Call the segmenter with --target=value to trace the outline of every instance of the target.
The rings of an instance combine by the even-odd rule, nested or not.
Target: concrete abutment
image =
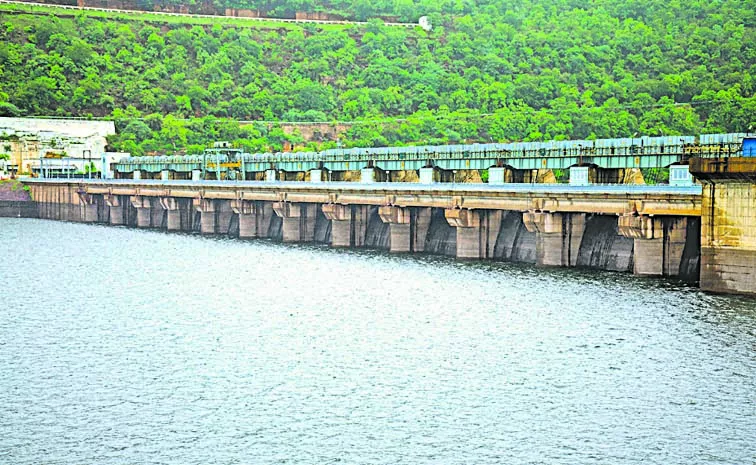
[[[701,237],[700,287],[705,290],[716,292],[750,294],[756,295],[756,157],[730,157],[709,159],[695,158],[690,160],[690,172],[704,183],[702,194]]]

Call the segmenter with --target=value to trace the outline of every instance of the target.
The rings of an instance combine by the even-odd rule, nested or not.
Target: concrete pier
[[[200,233],[205,235],[216,234],[216,208],[215,201],[211,199],[201,199],[193,199],[193,206],[196,211],[200,213]]]
[[[122,202],[120,196],[109,194],[104,194],[104,201],[109,210],[109,223],[112,225],[122,225],[126,224],[126,208],[129,206]]]
[[[178,231],[182,230],[182,226],[180,206],[178,199],[170,197],[160,197],[160,206],[164,209],[167,216],[166,223],[166,229],[169,231]]]
[[[440,173],[435,168],[425,167],[419,169],[419,182],[425,184],[431,184],[439,181]]]
[[[618,217],[618,230],[621,235],[634,240],[633,257],[634,274],[653,276],[675,276],[679,275],[682,258],[687,238],[687,218],[683,217],[664,218],[629,214]]]
[[[271,217],[275,214],[272,207],[272,203],[268,202],[258,201],[232,200],[230,204],[231,209],[239,216],[239,238],[266,238],[270,227]]]
[[[388,223],[390,228],[390,252],[395,253],[419,253],[424,251],[426,238],[431,220],[431,208],[415,208],[391,206],[381,206],[378,212],[381,219],[384,223]]]
[[[444,211],[447,222],[456,229],[456,242],[457,258],[473,259],[477,259],[485,256],[484,247],[484,243],[482,239],[482,230],[480,226],[480,214],[477,210],[457,209],[448,209]]]
[[[360,170],[360,183],[373,183],[378,181],[378,175],[375,169],[371,167],[367,167],[369,168],[364,168]]]
[[[82,222],[96,222],[98,218],[98,210],[95,198],[91,195],[84,193],[79,193],[79,206],[81,211],[80,216]]]
[[[336,247],[360,247],[364,245],[368,222],[368,206],[359,205],[323,204],[322,210],[326,218],[331,220],[331,246]]]
[[[273,203],[273,209],[276,215],[282,218],[282,240],[285,242],[313,242],[316,218],[318,205],[316,204],[280,201]]]
[[[501,211],[459,209],[455,208],[444,210],[445,217],[449,225],[456,228],[456,257],[464,259],[482,259],[492,257],[495,246],[495,242],[501,226]]]
[[[231,220],[233,216],[234,212],[231,205],[231,201],[227,200],[201,198],[199,199],[193,199],[193,206],[196,211],[200,213],[200,233],[209,235],[212,234],[228,234],[230,231]]]
[[[131,196],[130,199],[132,205],[137,211],[137,227],[142,228],[150,228],[152,224],[151,208],[152,209],[150,197],[141,196],[137,195],[138,196]]]
[[[327,180],[326,176],[326,172],[320,169],[312,169],[314,170],[310,170],[309,175],[310,182],[317,183],[323,182],[323,181]]]
[[[558,213],[538,211],[523,212],[523,222],[527,230],[536,234],[536,264],[543,266],[555,266],[570,267],[576,265],[580,246],[585,228],[585,213]]]
[[[488,171],[489,175],[488,179],[488,183],[494,185],[501,185],[512,180],[511,170],[504,167],[491,167]]]

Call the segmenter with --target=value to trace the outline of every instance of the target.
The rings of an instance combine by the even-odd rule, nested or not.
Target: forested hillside
[[[0,115],[113,116],[122,132],[114,147],[140,152],[165,152],[205,144],[217,138],[232,139],[252,150],[279,149],[287,135],[263,125],[244,127],[217,118],[276,121],[363,121],[351,130],[345,144],[370,146],[403,143],[441,143],[630,136],[635,133],[657,135],[745,130],[756,121],[756,14],[752,1],[570,0],[409,1],[405,0],[338,2],[316,5],[300,0],[284,0],[266,7],[322,10],[324,4],[362,19],[374,13],[394,14],[408,20],[429,12],[435,27],[432,31],[383,26],[378,20],[366,27],[312,26],[270,29],[213,25],[198,26],[101,19],[81,14],[69,18],[0,13]],[[254,0],[215,0],[236,7],[258,7]]]

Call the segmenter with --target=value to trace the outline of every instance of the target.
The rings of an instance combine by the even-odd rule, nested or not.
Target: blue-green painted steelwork
[[[116,172],[130,173],[136,170],[154,173],[166,170],[185,173],[194,170],[221,173],[230,169],[254,173],[275,170],[289,172],[306,172],[313,169],[326,169],[332,171],[351,171],[373,166],[386,171],[417,170],[424,167],[435,167],[446,170],[483,170],[497,165],[519,170],[552,169],[566,170],[573,166],[591,165],[606,169],[639,168],[662,168],[685,161],[692,156],[735,156],[742,152],[742,141],[746,134],[717,134],[713,135],[652,137],[522,143],[395,147],[371,148],[334,149],[317,152],[267,153],[248,154],[236,149],[222,148],[209,149],[201,155],[146,157],[131,157],[123,159],[116,165]]]

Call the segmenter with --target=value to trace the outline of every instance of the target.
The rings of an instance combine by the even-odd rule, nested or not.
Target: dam
[[[317,242],[345,248],[379,248],[394,253],[432,253],[468,260],[503,260],[555,267],[581,267],[634,273],[643,276],[668,276],[699,284],[704,291],[756,294],[756,285],[750,277],[756,272],[756,228],[754,138],[742,133],[694,136],[584,141],[334,150],[316,153],[250,154],[219,144],[200,156],[128,157],[114,164],[115,179],[66,179],[40,164],[40,178],[24,180],[36,207],[6,205],[4,217],[23,210],[25,216],[246,238],[265,238],[287,242]],[[668,170],[668,184],[645,185],[643,170]],[[557,181],[556,172],[568,172],[569,182]]]
[[[84,180],[43,179],[27,181],[41,218],[232,236],[242,238],[268,238],[285,242],[321,242],[336,247],[374,247],[394,253],[432,253],[476,260],[495,259],[531,263],[541,266],[581,267],[630,272],[640,275],[678,277],[694,282],[698,280],[701,198],[701,186],[612,186],[441,184],[383,183],[368,184],[341,182],[320,183],[236,181]]]

